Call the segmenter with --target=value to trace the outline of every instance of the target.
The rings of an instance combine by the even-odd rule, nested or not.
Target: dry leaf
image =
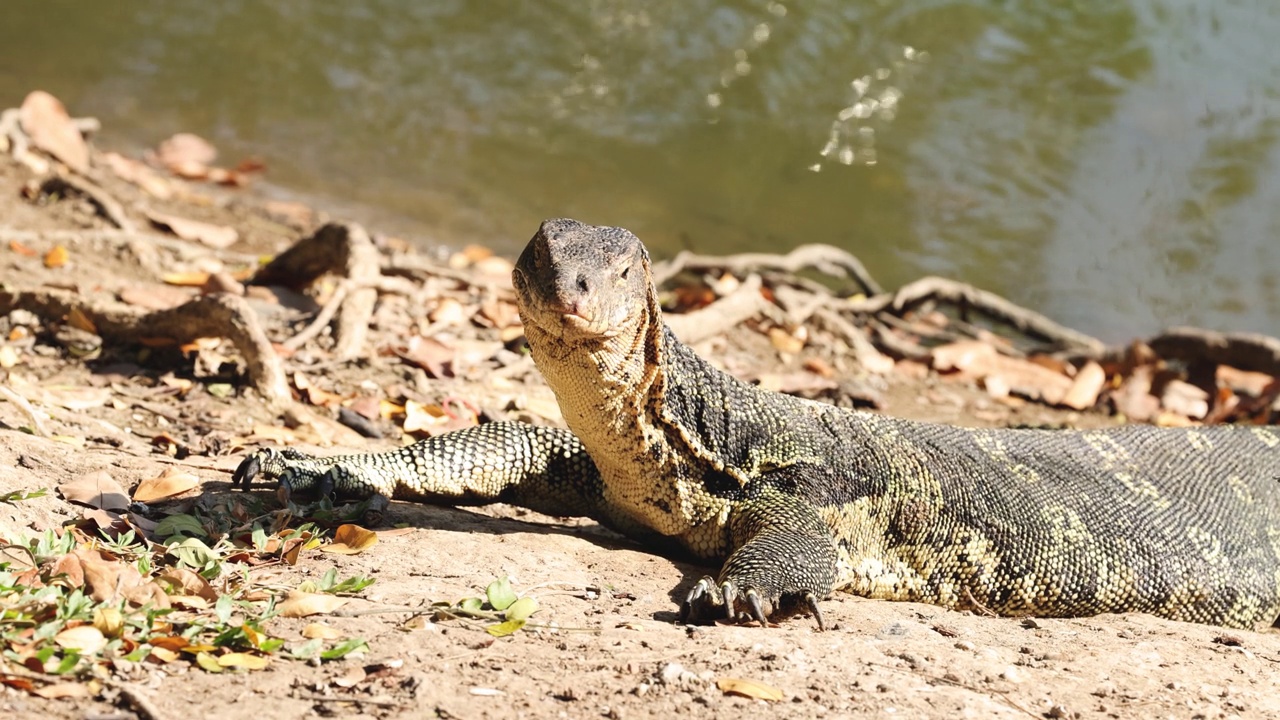
[[[973,366],[996,356],[997,352],[993,346],[987,343],[975,340],[965,340],[942,345],[933,349],[931,353],[932,367],[939,372],[961,371],[970,370]]]
[[[36,695],[48,699],[87,698],[93,695],[87,685],[81,683],[63,682],[44,686],[32,691]]]
[[[343,637],[342,632],[336,629],[321,623],[310,623],[303,627],[301,633],[305,638],[312,639],[316,639],[331,640]]]
[[[39,252],[31,248],[16,240],[10,240],[9,245],[10,250],[17,254],[29,257],[34,257],[39,256]]]
[[[333,542],[320,548],[321,552],[349,555],[359,554],[376,544],[378,537],[376,533],[354,524],[344,524],[336,529]]]
[[[155,226],[166,227],[181,239],[198,241],[216,249],[224,249],[238,242],[238,232],[232,227],[216,225],[168,214],[151,211],[147,211],[146,216]]]
[[[69,261],[69,252],[63,245],[56,245],[44,255],[43,262],[46,268],[54,269],[62,267]]]
[[[217,662],[220,667],[229,667],[242,668],[250,670],[258,670],[266,668],[269,664],[269,658],[262,656],[245,653],[232,652],[217,657]]]
[[[212,144],[199,136],[191,133],[177,133],[161,143],[157,150],[157,160],[176,175],[198,179],[204,178],[208,172],[208,166],[217,158],[217,150]]]
[[[367,674],[363,667],[359,665],[355,665],[347,669],[347,671],[333,680],[334,685],[344,688],[351,688],[363,681],[367,678]]]
[[[1161,398],[1161,405],[1167,410],[1186,417],[1196,419],[1202,419],[1208,414],[1209,406],[1209,394],[1201,388],[1181,380],[1174,379],[1166,383]]]
[[[107,510],[124,510],[130,503],[129,497],[122,487],[104,469],[89,473],[57,487],[58,492],[65,500]]]
[[[152,310],[162,310],[174,308],[192,299],[193,294],[189,291],[165,285],[151,284],[138,284],[128,286],[120,291],[120,299],[128,304]]]
[[[200,483],[199,478],[193,474],[179,470],[175,467],[168,467],[161,476],[143,480],[135,491],[133,497],[136,502],[150,502],[179,495],[197,487]]]
[[[164,274],[161,279],[167,284],[171,285],[189,287],[204,287],[209,281],[211,273],[205,272],[189,271],[191,272],[176,272]]]
[[[1063,399],[1061,404],[1076,410],[1082,410],[1093,407],[1106,383],[1106,373],[1098,363],[1091,360],[1081,367]]]
[[[440,299],[437,305],[428,315],[428,319],[433,323],[439,323],[447,325],[456,325],[464,323],[467,319],[467,313],[461,302],[454,298],[445,297]]]
[[[99,629],[92,625],[81,625],[79,626],[65,629],[54,636],[54,642],[64,648],[76,650],[83,654],[93,654],[104,648],[107,643],[107,638]]]
[[[97,335],[99,330],[93,321],[79,306],[72,308],[67,315],[67,324],[77,329]]]
[[[294,590],[288,593],[285,599],[279,606],[280,614],[284,617],[291,617],[296,618],[333,612],[347,603],[347,599],[328,594],[318,593],[310,593]]]
[[[160,199],[167,199],[172,196],[173,192],[170,182],[140,161],[125,157],[115,152],[107,152],[101,156],[106,165],[119,177],[124,180],[138,186],[151,196]]]
[[[15,366],[20,362],[20,358],[15,348],[9,345],[0,346],[0,369],[7,370]]]
[[[778,689],[755,680],[727,677],[717,678],[716,684],[718,688],[726,694],[769,701],[780,701],[784,699],[784,694]]]
[[[433,338],[414,336],[409,341],[406,347],[395,351],[401,358],[427,371],[430,376],[437,379],[453,377],[452,364],[456,353],[455,349]]]
[[[20,119],[23,130],[30,136],[32,144],[61,161],[74,171],[83,174],[89,171],[89,149],[79,129],[69,115],[64,106],[57,98],[46,92],[37,90],[30,93],[23,102]]]
[[[190,569],[178,567],[174,567],[164,570],[158,577],[171,583],[186,595],[199,597],[212,602],[218,600],[218,594],[207,580]]]
[[[175,662],[180,659],[180,654],[170,649],[162,647],[151,647],[150,656],[164,663]]]
[[[780,352],[790,354],[797,354],[803,349],[805,342],[804,333],[799,332],[804,329],[798,327],[796,332],[789,332],[785,329],[780,327],[769,328],[768,335],[773,346]]]

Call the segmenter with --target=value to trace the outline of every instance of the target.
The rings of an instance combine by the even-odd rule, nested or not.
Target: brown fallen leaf
[[[167,595],[157,586],[143,578],[133,565],[118,560],[105,558],[101,553],[86,546],[81,546],[72,552],[80,558],[85,580],[85,586],[93,599],[102,602],[112,601],[121,596],[136,604],[141,605],[151,602],[161,609],[170,607]]]
[[[308,593],[292,589],[278,607],[282,616],[295,618],[321,614],[328,614],[347,604],[348,600],[334,595],[319,593]]]
[[[337,639],[343,637],[343,633],[336,629],[321,623],[310,623],[302,628],[301,633],[305,638],[312,639],[323,639],[328,640]]]
[[[367,677],[367,673],[363,667],[359,665],[353,665],[343,674],[333,679],[333,684],[338,687],[345,688],[351,688],[364,681]]]
[[[134,159],[125,157],[115,152],[107,152],[101,156],[108,168],[121,179],[138,186],[145,192],[158,199],[167,199],[173,195],[173,189],[170,182],[144,163]]]
[[[1163,408],[1173,413],[1194,419],[1203,419],[1209,412],[1209,394],[1201,388],[1181,380],[1173,379],[1166,383],[1160,399]]]
[[[106,470],[99,470],[84,475],[57,488],[59,493],[65,500],[105,510],[122,510],[128,507],[130,500],[123,487],[118,484]]]
[[[161,142],[157,150],[156,159],[177,176],[193,179],[202,179],[207,176],[209,170],[208,166],[217,158],[217,150],[212,144],[194,133],[178,133]]]
[[[179,495],[197,487],[200,483],[200,479],[193,474],[182,471],[174,467],[169,467],[159,476],[143,480],[134,492],[133,497],[136,502],[150,502]]]
[[[48,699],[87,698],[94,694],[85,683],[61,682],[44,686],[31,691],[36,695]]]
[[[240,237],[235,228],[208,223],[154,211],[147,211],[146,216],[155,226],[167,228],[181,239],[196,241],[217,249],[225,249],[236,243]]]
[[[452,364],[456,353],[456,349],[433,338],[415,336],[409,339],[408,343],[404,348],[396,350],[396,354],[404,360],[413,364],[427,371],[430,376],[436,379],[448,378],[453,376]]]
[[[28,257],[36,257],[40,255],[39,251],[36,250],[25,245],[17,240],[10,240],[9,245],[9,249],[13,252],[20,255]]]
[[[785,696],[781,690],[758,681],[740,678],[723,677],[716,680],[717,687],[726,694],[774,702],[783,700]]]
[[[1093,407],[1106,383],[1106,373],[1098,363],[1091,360],[1085,363],[1077,373],[1061,404],[1076,410],[1083,410]]]
[[[48,572],[51,578],[62,576],[68,585],[72,587],[78,587],[83,585],[84,579],[83,571],[78,557],[70,552],[61,556],[53,563]]]
[[[378,540],[377,533],[353,524],[345,524],[338,527],[334,535],[333,543],[319,547],[322,552],[349,555],[359,554],[376,544]]]
[[[204,287],[209,281],[211,273],[191,271],[192,272],[176,272],[164,274],[161,279],[167,284],[171,285],[189,287]]]
[[[119,296],[122,301],[135,306],[151,310],[162,310],[174,308],[192,299],[193,292],[168,285],[142,283],[128,286],[120,291]]]
[[[99,629],[92,625],[82,625],[71,627],[63,630],[53,637],[54,642],[63,648],[75,650],[83,654],[93,654],[104,648],[107,643],[107,638]]]
[[[930,355],[933,368],[939,372],[962,371],[968,370],[976,364],[998,355],[996,349],[990,344],[975,340],[965,340],[938,346],[931,351]]]
[[[33,145],[61,161],[74,171],[83,174],[88,173],[90,160],[88,145],[62,103],[54,96],[44,91],[37,90],[27,94],[20,111],[20,121],[23,129],[30,138]]]
[[[1140,365],[1133,368],[1132,372],[1117,389],[1110,393],[1110,398],[1117,412],[1123,415],[1131,422],[1147,422],[1160,411],[1160,400],[1151,393],[1154,380],[1154,371],[1152,365]]]
[[[46,268],[55,269],[65,266],[71,256],[69,252],[63,245],[56,245],[44,255],[43,263]]]
[[[782,353],[794,355],[800,352],[803,348],[807,339],[807,331],[802,325],[791,331],[780,327],[769,328],[768,335],[770,340],[775,349]]]
[[[245,653],[231,652],[217,657],[217,664],[222,667],[228,667],[241,668],[249,670],[260,670],[265,668],[271,663],[268,657]]]
[[[181,590],[184,595],[197,596],[211,602],[218,600],[218,593],[207,580],[190,569],[179,567],[171,567],[159,574],[159,578],[170,583],[176,588]]]

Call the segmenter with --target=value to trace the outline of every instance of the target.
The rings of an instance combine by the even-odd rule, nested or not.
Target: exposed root
[[[51,322],[60,322],[76,309],[93,324],[99,336],[112,342],[133,342],[143,339],[164,339],[182,343],[205,337],[224,337],[230,340],[245,358],[247,375],[252,386],[273,408],[283,408],[291,402],[291,396],[283,366],[259,324],[257,317],[244,298],[224,293],[199,296],[177,307],[153,312],[142,312],[123,304],[91,305],[75,292],[43,288],[34,290],[0,291],[0,315],[23,308]]]
[[[334,318],[335,354],[339,359],[351,359],[362,354],[377,295],[376,286],[380,276],[379,255],[365,230],[360,225],[331,223],[322,227],[309,237],[299,241],[260,270],[252,281],[257,284],[279,284],[302,288],[325,274],[332,273],[352,282],[340,287],[322,313],[327,318],[310,335],[292,345],[296,348],[329,323],[328,318]],[[311,333],[314,328],[308,328],[304,333]]]
[[[693,344],[726,331],[744,321],[767,311],[770,304],[760,295],[762,284],[760,276],[754,274],[747,277],[736,290],[707,306],[683,315],[669,315],[665,317],[667,324],[679,339],[686,344]]]
[[[939,277],[926,277],[901,287],[897,291],[870,298],[857,304],[860,310],[872,314],[888,311],[899,314],[929,301],[944,302],[958,307],[963,318],[969,311],[976,311],[992,319],[1006,324],[1031,337],[1057,345],[1062,349],[1078,351],[1091,356],[1100,356],[1107,348],[1100,340],[1058,324],[1041,314],[1022,307],[994,293],[963,283]]]
[[[719,270],[741,276],[755,270],[778,270],[793,274],[805,269],[813,269],[827,275],[851,279],[859,284],[863,292],[869,295],[877,295],[883,291],[858,258],[844,250],[829,245],[812,244],[799,246],[785,255],[766,253],[747,253],[725,256],[703,256],[684,251],[668,261],[655,264],[653,270],[655,284],[661,285],[684,270],[697,271]]]
[[[1259,334],[1247,333],[1224,333],[1188,327],[1174,327],[1146,342],[1163,359],[1190,362],[1205,361],[1218,365],[1227,365],[1241,369],[1261,372],[1280,377],[1280,339]]]
[[[121,230],[132,233],[136,231],[136,226],[127,216],[123,206],[110,193],[86,178],[72,174],[55,174],[42,181],[38,191],[43,195],[56,195],[65,196],[69,194],[85,196],[104,218]]]

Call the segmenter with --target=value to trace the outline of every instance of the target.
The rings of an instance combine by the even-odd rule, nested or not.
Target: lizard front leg
[[[292,449],[263,448],[249,455],[235,471],[232,486],[247,490],[258,476],[276,479],[279,499],[286,503],[294,492],[364,499],[374,496],[447,505],[477,505],[505,501],[551,515],[592,517],[607,523],[611,519],[602,504],[602,489],[599,473],[576,436],[566,430],[512,422],[494,422],[452,432],[386,452],[325,457],[312,456]]]
[[[731,551],[716,580],[706,575],[692,589],[681,608],[682,621],[705,622],[718,617],[732,619],[746,616],[766,626],[769,616],[785,616],[806,610],[814,616],[820,630],[825,627],[817,602],[830,594],[835,584],[838,553],[832,534],[808,500],[767,485],[739,502],[729,519]]]

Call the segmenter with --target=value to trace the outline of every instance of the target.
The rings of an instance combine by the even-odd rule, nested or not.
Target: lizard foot
[[[310,468],[318,459],[291,448],[278,449],[270,448],[261,448],[247,456],[237,467],[232,476],[232,488],[247,492],[260,475],[268,479],[274,478],[277,482],[276,495],[281,505],[288,505],[296,489],[314,490],[318,497],[334,497],[333,477],[323,468]]]
[[[768,618],[776,613],[786,615],[806,611],[814,617],[820,631],[825,628],[816,593],[806,591],[793,598],[770,592],[755,586],[740,587],[731,578],[718,583],[710,576],[704,576],[694,585],[681,607],[681,621],[688,623],[705,623],[720,619],[744,621],[754,620],[764,627],[770,626]]]

